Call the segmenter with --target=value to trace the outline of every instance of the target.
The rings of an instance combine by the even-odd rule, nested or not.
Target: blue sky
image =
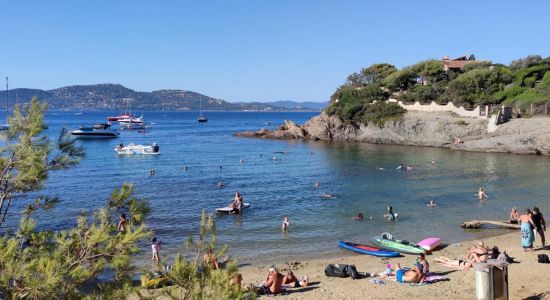
[[[74,84],[119,83],[136,90],[148,91],[166,88],[191,90],[230,101],[280,100],[325,101],[349,74],[373,63],[386,62],[402,67],[424,59],[475,53],[477,58],[508,64],[511,60],[531,54],[550,55],[550,28],[548,22],[550,0],[520,1],[434,1],[308,1],[304,0],[196,1],[38,1],[4,1],[0,8],[0,76],[10,76],[10,88],[25,87],[48,89]]]

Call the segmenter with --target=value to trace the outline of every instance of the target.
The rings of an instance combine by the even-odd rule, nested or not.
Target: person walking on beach
[[[542,247],[545,247],[545,236],[544,232],[546,229],[545,220],[543,216],[538,207],[534,207],[532,211],[532,219],[535,226],[535,228],[541,239]]]
[[[120,216],[119,222],[117,226],[117,230],[121,233],[126,233],[127,229],[127,219],[125,214],[123,212]]]
[[[533,247],[534,237],[533,229],[536,227],[532,219],[531,213],[530,209],[526,208],[524,212],[519,218],[520,227],[522,240],[522,245],[525,251],[533,251]]]
[[[153,237],[151,246],[152,248],[152,262],[158,264],[159,262],[159,254],[161,241],[156,238],[154,238]]]

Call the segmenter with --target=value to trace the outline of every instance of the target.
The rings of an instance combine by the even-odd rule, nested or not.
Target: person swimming
[[[155,175],[155,171],[156,170],[152,169],[149,171],[149,175],[151,176]]]
[[[318,181],[315,182],[315,187],[318,188],[320,187],[320,182]]]
[[[482,199],[488,198],[488,196],[484,191],[483,187],[480,187],[478,193],[474,195],[476,196],[480,199],[478,200],[484,200]]]
[[[427,203],[427,207],[435,207],[436,205],[435,201],[432,199],[431,199],[429,203],[428,205]]]
[[[244,164],[245,160],[244,162],[244,159],[240,159],[240,164]]]
[[[397,165],[399,166],[395,169],[399,171],[403,170],[404,166],[401,164],[399,165]]]
[[[393,208],[392,206],[388,206],[387,209],[387,214],[384,215],[387,221],[394,221],[396,220],[398,216],[397,214],[393,212]]]
[[[358,221],[362,221],[364,219],[364,215],[362,213],[358,213],[357,216],[352,217],[352,220]]]
[[[407,169],[407,171],[413,171],[413,165],[412,164],[408,164]]]
[[[287,231],[289,229],[290,223],[289,218],[290,217],[286,216],[283,218],[282,229],[283,231]]]
[[[222,188],[226,185],[222,182],[224,181],[219,181],[217,184],[217,188]]]
[[[384,171],[385,169],[385,168],[378,166],[376,167],[377,171]]]

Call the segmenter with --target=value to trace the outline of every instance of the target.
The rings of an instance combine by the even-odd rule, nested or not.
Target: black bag
[[[541,263],[550,263],[550,259],[549,259],[548,255],[544,254],[539,254],[538,257],[538,262]]]
[[[359,279],[360,277],[359,273],[357,271],[355,266],[353,265],[349,265],[346,267],[346,271],[349,276],[353,279]]]
[[[325,269],[325,275],[328,277],[334,277],[345,278],[350,276],[347,272],[348,265],[346,264],[329,264]]]

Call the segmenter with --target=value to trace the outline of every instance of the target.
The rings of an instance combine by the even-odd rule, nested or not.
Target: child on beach
[[[152,260],[153,262],[158,264],[159,262],[159,253],[161,241],[156,238],[154,238],[153,237],[151,246],[152,248]]]
[[[283,220],[282,226],[282,230],[285,231],[287,231],[290,225],[289,217],[287,216],[285,216]]]

